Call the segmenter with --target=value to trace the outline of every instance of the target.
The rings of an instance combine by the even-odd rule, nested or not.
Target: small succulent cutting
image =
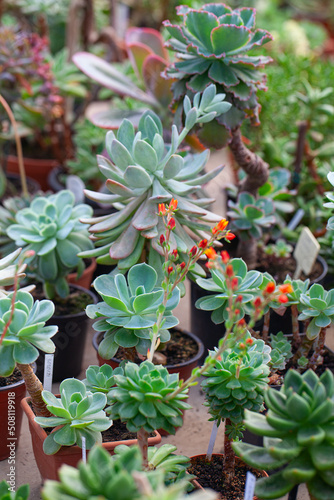
[[[276,335],[270,334],[270,345],[272,350],[270,354],[271,360],[269,364],[271,372],[274,373],[279,370],[284,370],[286,366],[287,361],[292,358],[292,347],[290,342],[282,332],[278,332]]]
[[[26,291],[19,290],[16,292],[12,292],[5,297],[0,298],[0,331],[2,332],[0,346],[0,376],[7,377],[13,372],[16,364],[23,365],[28,365],[36,360],[39,355],[39,349],[47,353],[54,353],[55,347],[51,338],[58,330],[58,326],[45,326],[46,321],[50,319],[54,312],[54,305],[50,300],[34,301],[33,297]]]
[[[63,446],[71,446],[75,444],[82,448],[82,438],[86,438],[86,446],[88,450],[96,444],[102,444],[102,438],[101,432],[108,429],[112,425],[112,421],[107,417],[104,411],[107,401],[106,395],[98,392],[93,394],[87,390],[84,383],[75,379],[65,379],[60,385],[60,399],[55,397],[51,392],[43,390],[42,397],[46,404],[48,409],[54,416],[52,417],[35,417],[35,421],[43,427],[60,427],[49,434],[43,443],[43,450],[48,455],[56,453]]]
[[[92,393],[99,392],[107,394],[111,388],[115,385],[114,375],[120,374],[124,373],[121,367],[118,367],[114,369],[110,366],[106,364],[101,366],[91,365],[87,368],[86,373],[86,378],[82,381],[85,385],[87,390]]]
[[[290,370],[285,377],[284,384],[279,392],[270,388],[265,394],[265,401],[268,408],[267,414],[263,415],[249,411],[245,412],[245,427],[256,435],[264,436],[264,448],[244,443],[234,443],[233,447],[236,453],[249,465],[268,470],[280,468],[280,471],[257,481],[254,493],[259,497],[265,499],[273,499],[281,497],[288,493],[295,485],[306,483],[311,498],[315,500],[326,500],[332,498],[334,494],[334,426],[333,422],[334,406],[334,376],[328,369],[319,378],[311,369],[301,375],[297,371]]]
[[[112,130],[108,132],[106,138],[106,146],[110,159],[98,155],[98,165],[106,180],[107,194],[85,190],[87,197],[101,204],[113,205],[118,211],[98,218],[81,219],[92,225],[89,229],[97,249],[79,253],[84,257],[97,257],[98,262],[108,264],[117,263],[119,270],[127,270],[143,258],[158,271],[161,267],[163,260],[159,238],[164,232],[163,222],[158,216],[158,208],[160,203],[169,202],[173,197],[178,199],[178,210],[175,216],[176,227],[170,242],[171,248],[185,255],[195,244],[197,239],[202,239],[209,230],[208,222],[218,223],[221,218],[206,208],[212,200],[203,197],[201,186],[213,178],[222,170],[221,166],[208,173],[201,174],[208,159],[209,151],[194,155],[178,153],[178,148],[195,124],[212,120],[216,115],[229,109],[230,103],[223,102],[224,94],[216,94],[215,86],[211,84],[202,95],[195,95],[193,105],[188,97],[184,101],[186,119],[184,128],[179,131],[173,124],[171,135],[171,144],[166,144],[163,137],[163,128],[160,118],[151,111],[145,112],[140,119],[137,133],[129,120],[123,120],[116,135]]]
[[[44,283],[46,294],[49,298],[53,298],[56,294],[66,298],[70,290],[66,279],[67,274],[76,268],[81,273],[84,266],[83,260],[76,255],[81,251],[91,249],[93,245],[89,238],[86,226],[80,222],[80,218],[90,216],[93,208],[84,204],[74,206],[74,195],[70,191],[64,190],[56,194],[49,196],[35,198],[28,207],[18,211],[15,216],[16,222],[7,229],[8,236],[15,241],[16,245],[22,247],[26,250],[33,250],[35,254],[30,261],[29,266],[38,279]]]
[[[152,328],[157,320],[157,312],[163,301],[164,292],[163,288],[157,286],[158,278],[156,271],[147,264],[143,263],[134,265],[128,272],[127,280],[121,273],[114,276],[108,275],[102,275],[95,280],[94,287],[104,301],[94,305],[87,305],[86,312],[89,318],[94,319],[98,318],[92,327],[97,331],[105,332],[104,337],[99,346],[99,354],[105,359],[109,359],[115,355],[120,346],[128,349],[135,348],[139,353],[146,355],[151,344]],[[177,318],[172,315],[172,310],[179,304],[180,294],[179,289],[175,288],[172,296],[169,300],[163,313],[163,328],[160,332],[160,342],[166,342],[171,338],[168,329],[178,324]]]

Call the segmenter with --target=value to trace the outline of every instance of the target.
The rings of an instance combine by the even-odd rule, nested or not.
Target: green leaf
[[[152,184],[152,180],[150,176],[143,167],[137,165],[133,166],[131,165],[126,168],[124,175],[124,180],[126,181],[130,188],[134,189],[137,188],[143,188],[148,189]]]
[[[289,481],[284,478],[282,472],[278,472],[265,478],[262,478],[256,481],[255,490],[255,495],[264,500],[271,499],[276,499],[282,497],[290,491],[295,484],[294,482]]]
[[[322,443],[322,444],[315,446],[310,447],[309,450],[313,464],[318,470],[323,471],[329,470],[334,468],[334,447],[329,444]]]
[[[184,162],[183,158],[179,155],[174,154],[170,157],[165,166],[163,171],[164,177],[168,179],[172,179],[176,177],[183,167],[184,163]]]
[[[306,447],[320,444],[324,440],[325,436],[325,431],[319,426],[309,426],[307,427],[303,427],[298,430],[297,438],[298,442],[301,446],[306,446]]]
[[[291,481],[296,483],[302,483],[310,481],[316,474],[317,472],[310,459],[307,453],[305,453],[294,459],[293,459],[283,471],[283,476],[286,480]]]
[[[138,343],[138,338],[135,334],[135,333],[129,330],[123,328],[119,330],[115,333],[114,340],[118,345],[127,348],[135,347]]]
[[[151,292],[156,284],[157,278],[157,274],[155,270],[150,266],[144,263],[133,266],[129,271],[128,276],[128,282],[132,295],[135,295],[138,286],[144,286],[146,293]]]
[[[145,166],[146,169],[151,172],[155,172],[158,164],[158,160],[157,155],[155,151],[152,146],[151,146],[146,142],[142,140],[138,140],[134,147],[134,157],[136,161],[139,165]]]

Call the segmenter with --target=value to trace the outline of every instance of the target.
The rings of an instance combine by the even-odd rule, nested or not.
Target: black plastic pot
[[[71,314],[64,316],[54,316],[46,323],[49,325],[57,325],[59,329],[57,333],[52,339],[56,346],[56,350],[54,356],[53,382],[59,382],[67,378],[78,376],[81,370],[87,333],[90,328],[91,323],[84,310],[76,314]],[[44,354],[40,352],[40,355],[36,362],[37,364],[37,375],[42,381],[44,374]],[[75,285],[71,285],[71,288],[85,292],[93,301],[93,303],[97,303],[97,296],[91,291]]]
[[[11,194],[10,190],[6,191],[4,195],[1,199],[1,202],[10,197],[15,196],[20,196],[22,188],[21,185],[21,180],[19,174],[11,173],[7,173],[6,176],[7,182],[11,184],[13,189],[13,191]],[[28,177],[26,178],[28,191],[30,194],[34,194],[41,190],[40,184],[35,180]]]

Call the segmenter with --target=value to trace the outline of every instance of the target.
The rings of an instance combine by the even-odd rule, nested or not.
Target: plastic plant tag
[[[53,370],[54,358],[54,354],[45,354],[44,367],[44,373],[43,386],[44,390],[46,390],[50,392],[52,392],[52,388]]]
[[[293,255],[296,260],[297,264],[296,270],[293,278],[298,279],[302,271],[307,275],[309,275],[313,267],[315,261],[318,255],[320,248],[320,244],[311,232],[308,227],[304,227],[301,233],[299,238],[295,249]]]
[[[211,460],[212,455],[217,435],[218,429],[217,423],[218,422],[214,421],[212,430],[206,456],[208,460]]]
[[[86,443],[86,438],[84,437],[82,437],[82,460],[85,465],[87,460]]]
[[[255,485],[256,481],[256,477],[251,472],[247,471],[246,478],[245,489],[244,496],[244,500],[253,500],[254,494]]]

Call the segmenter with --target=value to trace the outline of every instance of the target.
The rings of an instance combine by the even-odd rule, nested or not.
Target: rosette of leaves
[[[30,488],[28,484],[23,485],[21,486],[15,491],[12,490],[10,485],[4,480],[0,482],[0,500],[28,500],[30,491]]]
[[[261,339],[253,339],[253,344],[246,351],[236,347],[223,351],[220,359],[215,360],[214,364],[204,373],[205,378],[202,385],[206,400],[205,404],[209,409],[211,420],[216,420],[218,425],[225,419],[229,420],[229,425],[225,432],[231,440],[242,436],[244,409],[252,409],[259,412],[262,408],[264,393],[269,381],[268,377],[270,370],[268,364],[271,358],[270,353],[271,349]],[[251,339],[249,334],[247,338]]]
[[[94,280],[94,287],[104,301],[97,304],[87,305],[86,314],[93,319],[98,318],[92,327],[97,331],[105,332],[103,341],[99,344],[99,354],[105,359],[109,359],[115,355],[119,347],[130,348],[135,347],[139,353],[146,355],[151,342],[151,331],[157,320],[157,311],[162,304],[164,292],[161,287],[157,287],[158,277],[156,271],[147,264],[143,263],[134,265],[128,272],[127,281],[123,274],[111,275],[103,275]],[[168,301],[164,313],[162,328],[159,333],[161,342],[167,342],[170,338],[169,328],[178,325],[178,319],[172,315],[172,310],[179,304],[180,290],[176,287],[171,298]]]
[[[91,249],[93,245],[89,238],[87,227],[80,222],[80,218],[92,215],[92,208],[84,204],[74,205],[74,194],[67,190],[63,190],[56,194],[49,196],[35,198],[28,207],[18,211],[15,218],[16,222],[7,229],[8,236],[15,241],[16,245],[22,247],[26,250],[34,250],[35,256],[31,258],[29,265],[39,280],[43,281],[47,297],[53,298],[56,293],[62,297],[66,297],[70,291],[66,278],[67,274],[76,268],[80,274],[84,268],[84,262],[76,255],[81,251]]]
[[[16,363],[24,365],[28,365],[36,360],[39,355],[38,349],[46,353],[53,353],[56,347],[50,338],[58,331],[58,326],[45,326],[46,321],[50,319],[54,312],[54,305],[50,300],[34,301],[30,293],[18,289],[15,297],[14,308],[12,313],[12,301],[14,292],[9,293],[6,297],[0,298],[0,331],[3,332],[6,324],[10,322],[7,331],[0,346],[0,376],[5,377],[9,376],[14,370]]]
[[[60,399],[55,397],[51,392],[43,390],[42,397],[47,406],[47,408],[55,417],[35,417],[35,421],[42,427],[61,427],[49,434],[43,443],[43,449],[46,454],[50,455],[56,453],[63,446],[71,446],[76,444],[82,448],[82,438],[86,438],[86,446],[88,450],[96,444],[102,444],[102,438],[101,432],[108,429],[112,425],[112,421],[107,417],[104,411],[107,401],[106,395],[98,392],[93,394],[87,390],[84,383],[73,378],[62,381],[60,385]]]
[[[334,462],[333,458],[334,442],[333,425],[334,403],[334,381],[333,374],[327,369],[319,378],[311,369],[301,375],[297,371],[290,370],[285,377],[284,384],[279,391],[270,388],[265,394],[265,402],[269,412],[265,415],[246,410],[244,423],[247,429],[256,434],[264,437],[264,447],[259,447],[244,443],[234,443],[233,447],[238,456],[249,465],[268,470],[280,468],[280,471],[257,481],[255,488],[255,494],[259,497],[265,499],[280,498],[290,491],[296,484],[305,483],[312,499],[323,500],[332,498],[334,494]]]
[[[219,92],[226,92],[226,99],[233,105],[226,114],[218,116],[212,124],[205,126],[201,134],[201,138],[208,141],[210,145],[222,147],[230,141],[232,131],[240,126],[246,118],[250,118],[253,123],[258,123],[258,116],[260,108],[257,99],[257,90],[264,90],[266,77],[260,70],[272,59],[263,55],[253,56],[246,54],[251,50],[264,44],[272,39],[271,35],[265,30],[255,29],[255,10],[251,8],[241,8],[233,10],[225,4],[216,4],[212,3],[203,5],[200,9],[195,10],[185,6],[179,6],[176,12],[184,18],[182,24],[174,25],[165,20],[164,25],[172,38],[167,43],[167,47],[176,52],[178,60],[168,67],[166,71],[167,76],[177,80],[171,87],[177,104],[186,94],[201,92],[211,83],[215,83]]]
[[[77,469],[66,465],[62,466],[59,472],[60,481],[46,481],[42,491],[42,500],[52,500],[75,499],[86,500],[90,498],[100,498],[118,500],[185,500],[189,498],[193,500],[216,500],[217,494],[205,490],[194,493],[189,497],[184,495],[187,483],[180,481],[166,487],[164,483],[165,475],[161,470],[155,471],[143,471],[141,455],[137,447],[130,447],[122,453],[112,456],[101,447],[96,446],[89,453],[86,464],[80,462]],[[149,490],[143,493],[143,485]]]
[[[292,348],[291,344],[288,339],[284,336],[283,332],[279,332],[275,335],[271,334],[270,337],[270,345],[272,350],[270,354],[271,360],[269,364],[272,373],[278,370],[284,370],[286,366],[287,361],[292,357]]]
[[[182,156],[176,152],[183,140],[196,123],[212,120],[217,113],[224,112],[230,107],[229,103],[222,102],[224,95],[216,93],[215,86],[211,85],[200,98],[199,94],[195,96],[193,106],[187,97],[184,103],[186,118],[184,127],[179,133],[176,125],[172,126],[171,144],[167,145],[164,141],[162,124],[158,116],[151,111],[145,112],[140,120],[137,134],[130,121],[124,119],[116,135],[110,130],[106,137],[106,146],[110,159],[98,155],[99,168],[106,178],[106,186],[110,194],[97,193],[89,190],[84,191],[87,197],[99,203],[113,205],[118,211],[102,217],[84,220],[91,225],[90,230],[96,247],[95,251],[81,252],[81,257],[96,256],[98,262],[109,264],[117,263],[119,268],[125,270],[137,263],[144,252],[145,260],[159,270],[162,263],[162,250],[159,244],[159,237],[165,230],[162,218],[158,216],[158,207],[160,203],[168,202],[175,197],[178,202],[178,209],[174,216],[176,224],[170,240],[171,251],[176,247],[179,253],[187,253],[198,240],[203,238],[204,232],[209,230],[208,222],[219,222],[221,217],[207,210],[207,205],[212,201],[202,197],[201,186],[221,172],[222,166],[201,176],[210,152],[206,151],[199,154]]]
[[[120,419],[125,422],[129,431],[138,432],[142,429],[149,433],[161,428],[171,434],[175,434],[175,427],[182,426],[182,411],[191,408],[185,401],[188,396],[188,388],[184,389],[173,397],[173,392],[179,388],[178,373],[169,374],[166,368],[161,365],[155,365],[147,360],[138,365],[131,362],[126,363],[124,367],[124,375],[115,375],[116,386],[108,394],[108,402],[110,406],[107,410],[112,419]]]
[[[122,367],[117,367],[114,369],[109,365],[105,364],[101,366],[93,365],[89,366],[86,371],[86,378],[82,381],[85,385],[87,390],[93,393],[97,392],[101,392],[107,394],[111,388],[115,385],[114,375],[123,373]]]
[[[310,340],[314,340],[319,334],[322,329],[328,327],[334,319],[334,290],[326,291],[320,284],[316,283],[311,286],[306,292],[300,295],[300,300],[299,309],[301,312],[298,318],[300,320],[310,320],[310,321],[306,329],[306,335]]]
[[[196,307],[203,310],[212,311],[211,318],[216,325],[228,320],[229,315],[227,310],[230,291],[229,291],[224,274],[219,269],[210,269],[211,277],[207,279],[199,278],[196,281],[200,287],[213,293],[210,295],[203,297],[196,301]],[[240,319],[249,311],[250,304],[254,299],[258,293],[258,287],[262,284],[263,276],[259,271],[248,271],[246,263],[240,258],[230,259],[229,264],[233,269],[234,275],[238,280],[238,286],[233,294],[234,300],[238,295],[242,295],[242,300],[238,305],[239,312],[235,317],[236,322]]]

